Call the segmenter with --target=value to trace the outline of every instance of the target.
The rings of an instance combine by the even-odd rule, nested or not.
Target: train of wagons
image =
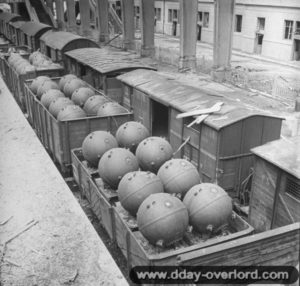
[[[94,41],[68,32],[55,30],[50,26],[36,22],[26,21],[19,15],[2,12],[0,16],[1,50],[1,70],[3,78],[43,144],[55,162],[59,164],[63,173],[72,175],[111,239],[121,250],[128,262],[128,266],[149,265],[280,265],[295,266],[299,264],[300,214],[300,137],[280,139],[282,118],[219,95],[218,91],[208,93],[195,87],[188,86],[160,74],[155,67],[145,63],[135,54],[111,48],[101,48]]]

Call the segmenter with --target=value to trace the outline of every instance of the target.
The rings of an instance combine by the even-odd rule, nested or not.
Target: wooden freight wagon
[[[20,28],[22,32],[21,35],[21,42],[25,45],[29,46],[33,51],[40,49],[40,37],[46,32],[52,29],[52,27],[48,25],[38,22],[28,21],[30,22],[27,22],[22,26]]]
[[[16,45],[22,45],[21,30],[20,30],[22,26],[27,22],[24,21],[17,21],[13,22],[9,22],[8,25],[9,33],[11,42]]]
[[[6,75],[7,80],[6,83],[13,94],[20,107],[26,112],[26,106],[24,92],[24,84],[26,80],[33,79],[39,76],[43,76],[56,77],[64,75],[64,68],[60,65],[42,67],[38,67],[33,71],[28,72],[24,74],[20,74],[8,61],[8,56],[5,56],[4,61],[5,68],[8,72],[8,78]],[[29,54],[22,56],[27,59],[29,58]]]
[[[11,36],[9,33],[9,28],[8,23],[11,22],[26,20],[20,15],[12,13],[7,12],[3,12],[1,13],[0,14],[0,33],[4,35],[7,39],[11,40]]]
[[[59,31],[48,31],[42,35],[40,39],[40,44],[41,52],[48,56],[55,62],[63,64],[65,61],[65,53],[71,50],[82,48],[94,47],[98,47],[97,43],[87,38],[82,37],[69,32]]]
[[[70,51],[66,53],[67,65],[67,69],[79,76],[97,88],[103,90],[105,94],[114,100],[120,103],[122,102],[122,95],[121,82],[116,78],[117,76],[130,71],[138,69],[144,69],[157,70],[143,63],[140,57],[136,54],[119,50],[95,49],[97,48],[89,49],[84,48]]]
[[[72,164],[74,177],[80,188],[83,194],[89,201],[93,211],[100,221],[111,239],[115,241],[126,258],[130,266],[143,265],[172,265],[176,264],[176,257],[180,254],[197,250],[201,248],[231,240],[251,234],[254,230],[249,224],[240,217],[234,213],[229,222],[226,231],[212,237],[204,237],[195,232],[187,232],[183,240],[179,243],[163,249],[161,247],[153,246],[146,240],[138,229],[136,218],[130,215],[121,205],[118,198],[117,190],[112,188],[99,177],[98,170],[90,166],[84,158],[82,154],[82,148],[72,150]]]
[[[263,231],[275,228],[296,222],[300,222],[300,136],[287,139],[280,139],[252,149],[255,158],[254,173],[252,181],[249,219],[254,227],[259,231]]]
[[[27,105],[30,105],[32,110],[35,114],[34,116],[38,121],[38,134],[46,149],[52,154],[54,161],[59,163],[63,172],[69,172],[71,165],[71,150],[75,148],[81,147],[84,138],[90,133],[96,130],[110,131],[114,135],[120,125],[132,119],[132,113],[125,108],[123,113],[111,116],[91,116],[72,120],[62,121],[57,120],[39,100],[38,100],[29,87],[32,81],[33,80],[27,80],[24,86]],[[51,79],[58,83],[60,79],[59,77]],[[95,91],[96,94],[104,95],[100,91]]]
[[[168,139],[175,152],[181,145],[181,148],[174,156],[188,159],[197,167],[203,182],[209,182],[216,183],[228,191],[231,196],[241,198],[242,183],[249,175],[253,166],[253,155],[249,149],[279,138],[281,129],[282,119],[255,109],[250,108],[225,98],[207,94],[196,88],[187,86],[159,75],[153,71],[137,70],[117,77],[123,82],[124,106],[130,107],[133,112],[135,120],[140,121],[147,127],[153,136],[162,136]],[[196,119],[194,117],[176,118],[180,113],[190,111],[195,108],[200,109],[209,108],[219,102],[223,102],[220,111],[211,114],[200,124],[189,125]]]
[[[7,62],[7,59],[9,55],[9,52],[12,51],[18,53],[24,57],[24,58],[28,59],[31,52],[31,49],[27,46],[22,46],[24,45],[18,46],[17,46],[9,44],[6,46],[0,47],[0,54],[1,52],[0,61],[0,67],[3,78],[7,85],[10,87],[10,68]]]

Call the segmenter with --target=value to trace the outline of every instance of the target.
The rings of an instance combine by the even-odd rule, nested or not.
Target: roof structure
[[[63,50],[66,46],[72,42],[76,41],[81,42],[83,41],[88,42],[95,47],[99,47],[98,46],[95,42],[91,40],[69,32],[61,31],[47,31],[46,33],[42,35],[40,39],[46,43],[46,45],[54,49],[59,50]]]
[[[185,85],[175,80],[171,80],[153,71],[142,70],[140,69],[116,77],[124,83],[134,87],[139,90],[147,94],[151,98],[168,106],[170,106],[182,112],[187,112],[197,107],[197,109],[204,109],[212,107],[216,103],[221,101],[224,103],[221,108],[221,110],[210,115],[206,118],[204,122],[211,127],[218,130],[241,120],[254,116],[264,116],[278,118],[280,117],[264,112],[253,107],[245,106],[241,103],[234,102],[225,97],[221,98],[208,93],[195,87]]]
[[[26,34],[30,36],[34,36],[38,33],[43,30],[46,31],[52,29],[52,27],[48,25],[38,22],[28,21],[30,22],[26,22],[20,29]]]
[[[290,138],[286,139],[281,139],[270,142],[261,146],[256,147],[251,150],[254,154],[260,157],[273,164],[279,168],[294,176],[300,180],[300,136]]]
[[[78,49],[67,52],[66,53],[67,56],[87,66],[88,66],[102,74],[106,74],[110,73],[119,72],[130,71],[134,69],[144,69],[157,70],[150,66],[143,63],[138,55],[123,51],[107,51],[106,49],[92,48],[81,48],[83,49]]]

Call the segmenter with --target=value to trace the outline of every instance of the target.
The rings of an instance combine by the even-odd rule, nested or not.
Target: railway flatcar
[[[97,48],[99,47],[97,43],[87,38],[82,37],[69,32],[59,31],[48,31],[42,35],[40,39],[40,44],[41,52],[45,54],[55,62],[59,63],[64,64],[66,58],[65,53],[71,50],[82,48],[92,47]]]
[[[92,85],[99,89],[103,90],[106,95],[118,102],[122,102],[122,97],[121,82],[116,77],[124,73],[137,69],[146,69],[155,70],[157,69],[142,62],[141,58],[137,55],[132,53],[113,49],[96,49],[98,48],[88,49],[84,48],[82,49],[77,49],[67,52],[66,53],[67,69],[76,75],[81,77]]]
[[[22,41],[21,32],[20,28],[27,22],[25,21],[17,21],[13,22],[9,22],[8,25],[9,32],[10,38],[10,40],[13,44],[18,45],[22,45]]]
[[[254,171],[252,182],[249,219],[250,223],[259,231],[264,231],[300,221],[300,136],[296,136],[288,139],[282,139],[270,142],[264,145],[252,149],[255,158]]]
[[[124,105],[132,110],[136,121],[141,121],[150,131],[155,136],[162,136],[168,139],[175,150],[178,150],[175,156],[188,159],[197,167],[203,182],[216,183],[226,190],[234,198],[241,198],[240,191],[246,178],[250,175],[254,157],[250,149],[276,139],[280,138],[282,118],[239,104],[224,97],[219,97],[208,95],[196,88],[187,86],[159,75],[153,71],[141,70],[136,70],[117,77],[123,82]],[[194,118],[193,113],[194,108],[203,109],[205,116]],[[218,110],[209,112],[212,107],[222,103]]]
[[[7,39],[11,39],[11,35],[9,33],[9,28],[8,24],[9,22],[24,21],[28,19],[26,19],[20,15],[12,13],[5,12],[1,12],[3,13],[0,13],[0,33],[4,35]]]
[[[28,46],[34,51],[40,49],[40,37],[46,32],[52,29],[52,27],[48,25],[39,22],[35,22],[29,21],[20,27],[21,33],[21,43]]]

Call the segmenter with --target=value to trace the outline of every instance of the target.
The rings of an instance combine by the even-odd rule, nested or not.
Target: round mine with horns
[[[86,101],[83,108],[89,116],[96,116],[97,114],[98,109],[105,103],[109,101],[106,97],[98,95],[94,95],[94,96],[89,97]]]
[[[37,91],[37,97],[40,99],[42,95],[46,92],[51,89],[55,89],[59,90],[59,88],[56,82],[55,82],[51,80],[47,80],[49,81],[44,81],[40,86]]]
[[[39,87],[46,81],[50,81],[51,79],[47,76],[38,76],[38,77],[34,79],[31,83],[30,88],[30,89],[35,95],[37,92]]]
[[[195,185],[200,183],[200,176],[196,168],[193,164],[188,161],[184,159],[171,159],[163,164],[158,171],[158,175],[162,182],[164,186],[165,191],[169,193],[179,193],[185,195],[188,190]]]
[[[51,103],[51,102],[60,97],[64,97],[64,94],[59,90],[55,89],[51,89],[42,95],[41,99],[41,103],[48,109]]]
[[[190,222],[194,229],[202,233],[212,232],[216,231],[221,227],[228,223],[228,221],[232,213],[232,201],[228,194],[219,186],[214,184],[208,183],[204,183],[193,186],[187,193],[183,201],[186,206],[187,206],[189,214]]]
[[[66,74],[68,75],[64,75],[63,78],[62,76],[59,82],[59,87],[61,91],[64,91],[64,87],[67,82],[73,79],[77,79],[78,77],[76,75],[72,74]]]
[[[134,153],[139,143],[146,138],[150,136],[148,129],[142,124],[138,122],[134,121],[130,121],[121,125],[118,129],[116,133],[116,138],[120,147],[129,148]]]
[[[163,185],[159,178],[154,174],[150,172],[138,171],[134,171],[136,172],[131,172],[126,174],[121,180],[118,187],[118,194],[121,205],[131,214],[135,216],[141,203],[150,195],[156,193],[160,193],[164,192]]]
[[[60,111],[60,110],[69,105],[74,105],[73,101],[72,101],[68,98],[64,97],[60,97],[51,102],[49,106],[49,111],[56,119],[58,115]]]
[[[183,236],[187,229],[189,220],[187,208],[185,206],[178,198],[166,193],[156,193],[158,194],[153,194],[146,198],[140,206],[137,213],[137,222],[140,231],[151,244],[156,245],[166,246],[180,240]]]
[[[99,162],[98,167],[98,171],[101,178],[113,188],[117,188],[122,177],[129,172],[137,171],[139,167],[137,160],[133,153],[126,149],[122,148],[114,148],[104,153]]]
[[[111,116],[127,113],[129,112],[126,109],[116,102],[107,102],[100,106],[97,112],[97,116]]]
[[[163,164],[172,157],[173,153],[172,147],[169,142],[162,138],[153,136],[154,137],[149,137],[140,142],[136,150],[136,154],[139,163],[142,169],[148,171],[146,170],[156,173]]]
[[[69,120],[82,118],[86,117],[86,114],[84,110],[78,106],[76,105],[68,105],[66,106],[60,110],[57,116],[57,119],[60,121],[64,121]]]
[[[63,91],[66,97],[72,98],[71,97],[75,90],[81,87],[86,87],[87,85],[87,83],[82,80],[78,78],[74,78],[69,80],[65,83]]]
[[[103,154],[110,149],[118,147],[118,145],[117,141],[113,135],[108,132],[104,131],[95,131],[91,133],[84,139],[82,146],[82,152],[84,157],[93,167],[97,167],[99,161]]]
[[[75,104],[81,106],[81,107],[84,106],[84,105],[88,98],[89,98],[95,95],[95,93],[91,88],[87,87],[80,87],[80,88],[75,90],[73,93],[71,98]]]

